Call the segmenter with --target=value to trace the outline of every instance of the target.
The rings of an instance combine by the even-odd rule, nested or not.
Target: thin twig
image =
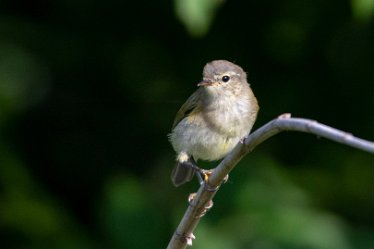
[[[194,240],[193,232],[203,215],[206,211],[206,207],[209,206],[219,187],[229,173],[245,155],[249,153],[260,144],[269,138],[284,131],[295,131],[313,134],[322,137],[374,154],[374,143],[366,140],[355,137],[351,134],[344,132],[309,119],[295,118],[291,118],[290,114],[284,114],[271,121],[252,133],[245,139],[244,143],[239,143],[221,162],[214,170],[210,176],[207,183],[203,184],[199,189],[196,195],[186,211],[181,221],[169,243],[167,249],[180,249],[185,248],[192,243],[193,238]]]

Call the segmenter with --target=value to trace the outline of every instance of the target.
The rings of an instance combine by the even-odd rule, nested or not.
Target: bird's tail
[[[195,171],[199,170],[199,169],[194,159],[190,156],[187,161],[180,162],[178,161],[172,172],[171,177],[173,184],[177,187],[184,184],[184,183],[188,182],[193,178]]]

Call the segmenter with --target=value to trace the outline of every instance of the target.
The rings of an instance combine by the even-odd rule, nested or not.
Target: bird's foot
[[[210,176],[213,172],[215,170],[206,170],[202,169],[201,168],[200,173],[203,177],[203,181],[206,182],[207,182]]]
[[[244,144],[245,139],[249,136],[248,135],[244,137],[239,140],[240,143],[243,144]]]
[[[202,185],[204,184],[205,189],[209,191],[217,191],[219,187],[220,186],[214,187],[209,186],[208,181],[208,180],[210,176],[213,172],[215,170],[211,169],[211,170],[200,169],[197,175],[199,179],[200,185]],[[226,183],[228,179],[228,177],[230,176],[226,175],[223,180],[223,183]]]

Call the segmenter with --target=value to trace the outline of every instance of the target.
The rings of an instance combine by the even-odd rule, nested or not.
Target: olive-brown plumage
[[[205,65],[203,73],[203,81],[198,84],[199,88],[190,96],[177,113],[173,124],[172,131],[169,137],[172,145],[177,154],[177,163],[171,177],[174,185],[178,186],[190,180],[191,180],[196,169],[196,161],[199,159],[210,161],[219,160],[229,153],[241,139],[245,138],[249,133],[256,119],[259,108],[257,101],[247,81],[247,76],[242,68],[226,60],[215,60]]]

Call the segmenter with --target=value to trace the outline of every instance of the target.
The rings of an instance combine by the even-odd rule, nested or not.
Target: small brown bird
[[[240,141],[248,135],[256,119],[259,108],[257,101],[247,81],[247,76],[241,67],[225,60],[215,60],[205,65],[203,72],[203,81],[198,84],[199,88],[192,94],[182,106],[176,115],[169,138],[172,145],[177,154],[177,164],[174,169],[171,176],[172,181],[175,186],[179,186],[191,180],[195,171],[202,172],[195,163],[199,159],[210,161],[219,160],[229,153],[235,146]]]

